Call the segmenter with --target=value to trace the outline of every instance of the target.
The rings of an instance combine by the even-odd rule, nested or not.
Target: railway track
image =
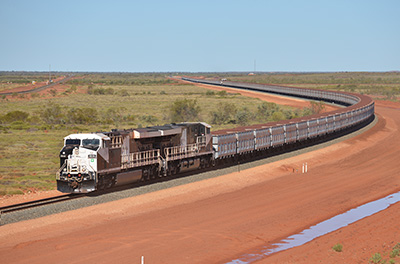
[[[84,194],[68,194],[64,195],[59,196],[46,198],[27,202],[0,207],[0,217],[4,214],[23,210],[41,206],[57,203],[78,198],[79,198],[86,195]]]

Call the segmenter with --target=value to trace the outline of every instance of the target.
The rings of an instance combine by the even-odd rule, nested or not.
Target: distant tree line
[[[311,101],[310,106],[302,109],[290,110],[285,109],[274,103],[264,102],[259,105],[256,112],[252,112],[248,107],[237,108],[233,103],[222,103],[217,111],[211,111],[209,114],[210,118],[209,123],[216,125],[234,124],[243,125],[247,125],[255,121],[261,123],[291,119],[310,115],[320,113],[325,109],[325,104],[322,102],[317,102]],[[176,100],[172,105],[170,109],[170,115],[172,122],[176,122],[197,121],[201,110],[196,100],[183,99],[179,100]]]

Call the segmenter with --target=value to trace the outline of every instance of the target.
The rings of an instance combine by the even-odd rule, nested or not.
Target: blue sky
[[[366,0],[278,0],[258,0],[237,1],[233,0],[171,1],[100,1],[0,0],[0,70],[48,71],[50,63],[53,71],[167,72],[253,71],[255,61],[257,71],[381,71],[400,70],[400,0]]]

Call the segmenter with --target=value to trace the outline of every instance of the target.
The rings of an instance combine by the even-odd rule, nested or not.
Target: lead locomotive
[[[60,169],[57,175],[57,189],[62,192],[71,193],[84,193],[119,185],[148,180],[153,178],[167,176],[189,170],[197,169],[209,166],[212,160],[212,151],[210,127],[207,123],[184,123],[125,130],[112,130],[111,132],[97,133],[72,134],[64,138],[64,146],[60,152]]]

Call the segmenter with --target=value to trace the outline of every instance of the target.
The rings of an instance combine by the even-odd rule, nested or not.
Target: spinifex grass
[[[53,130],[46,132],[40,130],[31,132],[14,130],[1,135],[0,146],[0,194],[9,194],[25,192],[34,189],[50,189],[54,188],[55,178],[54,176],[57,169],[58,162],[58,155],[56,150],[61,148],[62,144],[62,139],[65,134],[64,131]]]

